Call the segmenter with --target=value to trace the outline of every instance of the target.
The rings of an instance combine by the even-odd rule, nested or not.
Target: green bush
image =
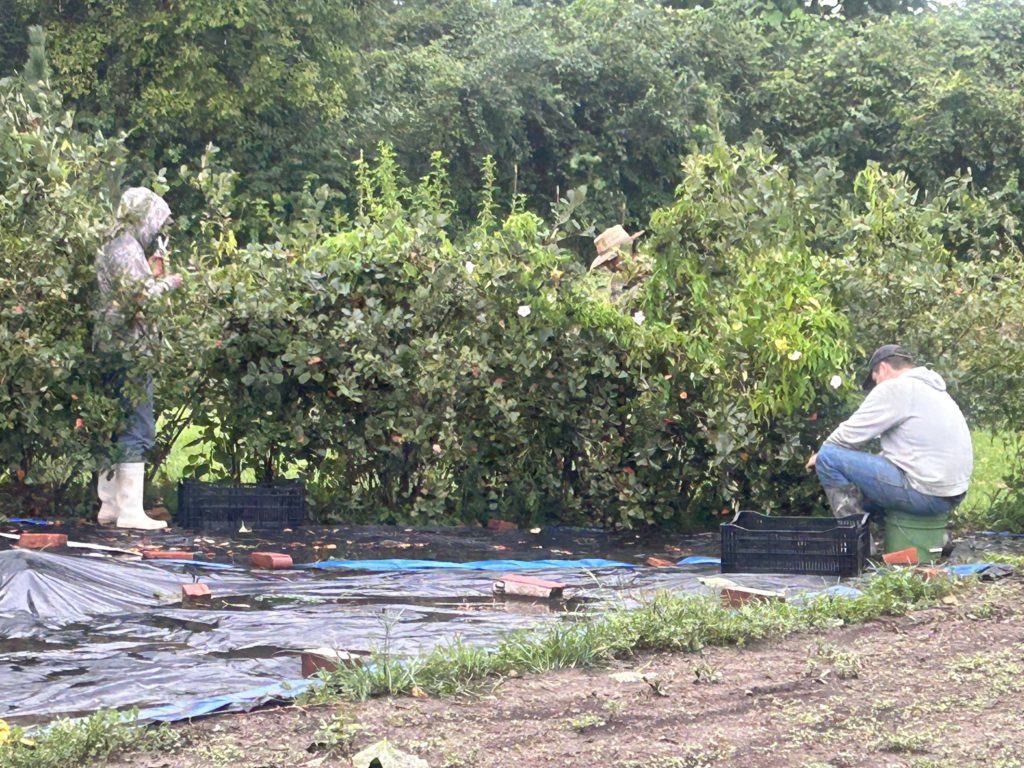
[[[831,188],[827,174],[819,174],[807,183],[794,180],[766,149],[753,144],[733,149],[721,142],[705,153],[693,153],[683,164],[684,177],[674,203],[653,215],[651,247],[658,262],[647,300],[650,312],[678,328],[691,382],[688,411],[706,445],[707,462],[698,472],[706,504],[748,505],[765,510],[805,511],[821,494],[803,470],[803,463],[842,409],[842,395],[849,391],[850,326],[832,300],[830,283],[833,267],[827,256],[811,249],[818,220],[818,199]]]
[[[360,167],[360,215],[352,225],[302,252],[252,244],[196,276],[177,312],[180,345],[168,364],[180,373],[163,377],[166,400],[194,398],[187,417],[215,450],[197,458],[189,471],[241,477],[248,470],[264,480],[301,466],[319,505],[349,519],[442,521],[482,519],[496,513],[526,521],[559,520],[625,526],[657,523],[694,526],[686,492],[686,467],[695,449],[685,424],[685,409],[674,403],[673,329],[637,325],[593,286],[569,253],[552,244],[557,237],[535,215],[515,211],[499,224],[493,220],[494,200],[484,199],[480,224],[452,241],[447,228],[450,210],[441,163],[413,189],[402,185],[386,148],[377,167]]]
[[[119,142],[77,133],[70,113],[62,110],[60,98],[46,86],[42,35],[37,31],[25,76],[0,80],[0,317],[0,448],[5,476],[0,485],[18,503],[35,507],[75,503],[74,488],[101,457],[117,420],[117,406],[103,391],[98,358],[91,349],[96,291],[94,255],[111,220],[108,191],[117,184],[116,171],[122,154]],[[33,494],[33,489],[46,488],[46,494]]]

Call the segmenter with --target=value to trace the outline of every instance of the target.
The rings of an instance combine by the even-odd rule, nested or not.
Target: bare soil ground
[[[221,716],[178,727],[182,743],[173,753],[121,755],[111,765],[135,768],[349,766],[348,756],[382,738],[426,760],[432,768],[559,767],[698,768],[703,766],[833,768],[896,766],[911,768],[1024,768],[1024,579],[1014,577],[1000,583],[980,586],[954,604],[921,611],[905,618],[887,619],[740,648],[709,649],[699,654],[654,654],[601,670],[569,671],[506,680],[479,695],[456,699],[400,698],[324,707],[279,707],[245,715]]]

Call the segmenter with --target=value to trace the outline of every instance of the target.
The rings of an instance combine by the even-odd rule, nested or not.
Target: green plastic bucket
[[[912,547],[917,549],[919,558],[922,563],[932,562],[940,557],[945,540],[945,531],[948,521],[948,514],[936,515],[914,515],[891,511],[887,511],[885,517],[884,552],[889,553]]]

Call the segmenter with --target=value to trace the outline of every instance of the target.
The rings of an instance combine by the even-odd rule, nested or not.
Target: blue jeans
[[[886,510],[923,516],[947,514],[959,504],[964,496],[942,497],[923,494],[911,487],[903,471],[890,461],[879,455],[844,448],[827,443],[818,452],[815,467],[816,473],[823,487],[853,485],[859,488],[864,497],[864,509],[875,517],[883,515]]]
[[[124,375],[118,373],[106,377],[106,385],[112,390],[116,391],[125,416],[124,424],[121,432],[114,437],[115,453],[114,459],[116,463],[131,463],[145,461],[145,454],[155,446],[156,438],[153,381],[149,375],[143,380],[133,382],[134,387],[128,386]],[[141,402],[132,402],[130,389],[141,388],[145,394]]]

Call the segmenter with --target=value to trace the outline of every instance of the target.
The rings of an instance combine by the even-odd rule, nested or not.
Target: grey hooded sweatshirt
[[[175,285],[170,280],[154,278],[146,257],[146,250],[170,217],[169,205],[158,195],[148,188],[137,187],[126,190],[123,194],[116,215],[117,221],[110,240],[96,256],[97,277],[103,302],[102,310],[109,320],[120,317],[117,295],[119,288],[137,294],[140,288],[144,298],[152,298],[172,289]],[[141,331],[143,327],[137,326],[136,330]]]
[[[911,487],[923,494],[942,497],[952,497],[966,492],[973,468],[973,452],[969,429],[959,407],[947,392],[945,383],[940,375],[924,367],[915,367],[895,378],[884,381],[875,386],[855,413],[835,429],[825,442],[854,450],[878,436],[881,443],[881,455],[890,460],[904,472]]]

